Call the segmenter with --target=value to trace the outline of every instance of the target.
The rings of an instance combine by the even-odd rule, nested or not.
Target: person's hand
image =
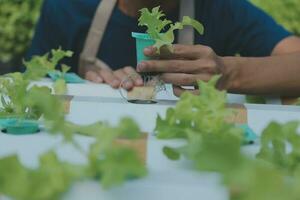
[[[86,70],[85,75],[85,79],[97,83],[106,83],[110,85],[112,87],[118,89],[122,83],[122,87],[127,90],[131,90],[134,86],[141,86],[143,85],[143,81],[142,79],[134,69],[134,68],[128,66],[118,70],[114,71],[113,71],[109,69],[101,69],[91,68]]]
[[[198,80],[208,81],[215,75],[220,74],[224,74],[224,64],[221,57],[220,57],[209,47],[204,46],[200,45],[173,45],[173,52],[166,52],[162,51],[160,57],[159,55],[160,60],[156,60],[144,61],[138,64],[137,71],[140,72],[154,72],[161,73],[161,78],[165,83],[169,83],[173,84],[174,92],[175,95],[180,96],[183,92],[188,91],[185,89],[181,86],[196,86],[194,90],[187,90],[198,94],[197,85]],[[152,47],[149,47],[144,50],[144,55],[151,57],[157,57],[156,53],[156,49]],[[225,86],[223,86],[224,77],[222,77],[217,85],[220,89]]]

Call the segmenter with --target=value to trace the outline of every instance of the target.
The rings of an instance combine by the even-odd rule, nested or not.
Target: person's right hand
[[[131,90],[135,86],[141,86],[143,85],[143,81],[141,77],[135,70],[133,67],[128,66],[114,71],[110,69],[101,69],[95,68],[87,69],[84,76],[88,80],[97,83],[106,83],[110,85],[112,87],[116,89],[120,87],[122,83],[122,87],[127,90]]]

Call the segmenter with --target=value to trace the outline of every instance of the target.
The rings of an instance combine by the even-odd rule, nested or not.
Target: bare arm
[[[138,71],[143,72],[158,72],[162,73],[162,78],[165,82],[174,84],[174,94],[179,95],[186,90],[180,86],[192,85],[196,85],[198,80],[202,80],[206,81],[216,74],[223,74],[219,86],[220,89],[226,89],[230,92],[234,93],[251,94],[277,95],[282,96],[300,96],[300,38],[294,36],[285,39],[278,43],[274,49],[271,56],[259,58],[233,57],[219,57],[211,48],[200,45],[191,46],[181,45],[175,45],[173,54],[161,57],[163,60],[146,61],[138,64]],[[156,50],[151,47],[145,50],[145,55],[150,56],[155,55]],[[197,92],[195,89],[193,92]]]
[[[223,59],[226,70],[225,70],[229,77],[228,90],[235,93],[258,94],[288,96],[300,96],[300,38],[292,36],[283,40],[274,48],[271,57],[255,58],[231,57],[224,57]]]

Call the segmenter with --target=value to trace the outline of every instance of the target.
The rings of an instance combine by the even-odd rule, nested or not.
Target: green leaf
[[[185,26],[191,26],[201,35],[205,34],[204,33],[204,26],[199,22],[198,21],[187,16],[184,16],[183,19],[182,23],[184,27]]]
[[[7,157],[0,159],[0,193],[3,193],[8,195],[17,199],[21,199],[27,195],[29,188],[28,183],[30,182],[29,173],[21,164],[16,156],[9,156],[11,157]]]
[[[261,147],[260,151],[257,155],[257,158],[262,159],[273,164],[278,167],[283,169],[290,173],[294,173],[295,170],[300,167],[299,156],[300,158],[300,136],[298,133],[299,122],[290,122],[285,124],[281,124],[273,122],[265,129],[262,135],[261,140]],[[288,143],[292,148],[290,152],[288,150]]]
[[[101,181],[103,188],[108,188],[114,185],[118,185],[128,178],[133,178],[142,177],[146,175],[146,171],[141,162],[134,151],[128,148],[113,148],[105,154],[106,158],[103,160],[99,160],[97,168],[97,172],[100,176]]]
[[[180,153],[177,152],[176,149],[168,147],[164,147],[163,149],[163,153],[171,160],[179,160],[180,158]]]
[[[122,118],[119,124],[118,129],[119,129],[118,131],[120,134],[120,136],[129,139],[133,139],[140,138],[141,136],[141,131],[139,127],[136,123],[135,121],[130,118]]]
[[[26,65],[26,71],[24,75],[24,78],[30,80],[38,80],[46,76],[48,73],[56,71],[57,70],[55,70],[58,65],[58,64],[63,58],[70,57],[72,56],[73,52],[69,51],[65,51],[60,48],[59,49],[51,51],[51,58],[49,54],[46,54],[42,56],[35,56],[28,62],[24,62],[25,67]],[[61,75],[63,80],[63,78],[64,74],[71,68],[65,65],[62,65],[62,70]]]
[[[68,66],[63,64],[62,67],[62,73],[65,74],[72,68]]]
[[[67,90],[67,88],[66,81],[63,79],[58,79],[56,82],[55,80],[54,87],[55,94],[60,95],[66,94]]]
[[[68,57],[72,57],[73,53],[72,51],[65,51],[60,48],[59,49],[53,50],[51,51],[52,57],[50,60],[50,61],[52,64],[52,65],[56,66],[59,62],[61,60],[64,58]]]

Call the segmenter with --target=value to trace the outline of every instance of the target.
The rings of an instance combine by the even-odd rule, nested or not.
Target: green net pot
[[[143,61],[147,60],[151,60],[151,58],[144,55],[144,49],[147,47],[152,46],[156,43],[155,42],[154,40],[150,38],[149,34],[141,33],[132,32],[132,37],[136,39],[136,46],[137,64],[138,64]]]
[[[136,39],[136,50],[137,64],[142,63],[140,62],[145,61],[153,59],[154,58],[149,57],[144,55],[144,49],[148,47],[152,46],[155,44],[155,40],[151,39],[150,35],[145,33],[139,33],[133,32],[132,35],[132,37]],[[159,74],[157,73],[148,72],[146,73],[139,73],[143,76],[156,76]]]
[[[38,132],[39,132],[39,123],[36,121],[31,120],[15,119],[2,119],[1,126],[2,130],[3,130],[8,134],[19,135],[34,134]]]

